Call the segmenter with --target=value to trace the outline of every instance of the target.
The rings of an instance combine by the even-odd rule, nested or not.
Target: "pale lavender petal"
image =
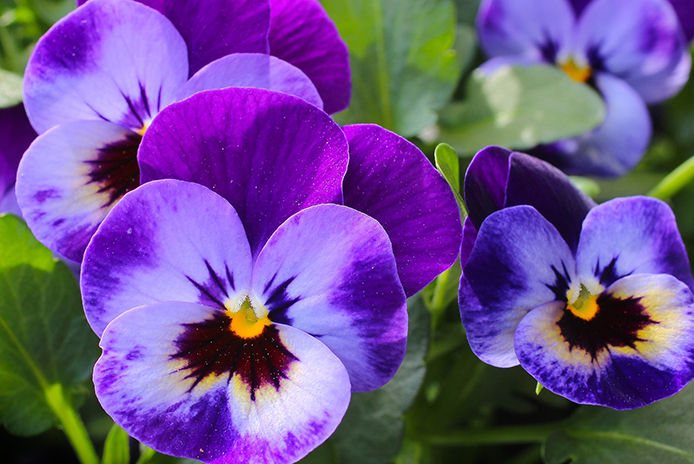
[[[453,193],[444,179],[418,148],[403,138],[376,125],[356,125],[343,127],[349,143],[350,161],[343,187],[345,205],[364,212],[379,221],[388,233],[392,243],[401,282],[408,296],[413,295],[454,263],[459,252],[462,231],[459,213]]]
[[[159,110],[174,100],[177,92],[187,79],[188,68],[185,43],[171,23],[157,12],[135,2],[116,0],[92,0],[55,24],[39,41],[27,65],[24,83],[24,101],[30,121],[36,130],[41,133],[56,125],[75,120],[93,119],[110,121],[134,129],[143,128]]]
[[[95,391],[103,408],[130,436],[161,452],[203,461],[230,464],[296,462],[321,443],[334,431],[344,414],[350,399],[349,378],[342,364],[323,344],[297,329],[280,325],[267,326],[262,335],[252,339],[241,339],[231,331],[223,313],[207,307],[190,303],[168,302],[136,308],[123,314],[108,325],[101,340],[103,354],[94,368]]]
[[[18,164],[23,154],[37,135],[30,124],[25,112],[23,105],[19,104],[12,107],[0,109],[0,196],[7,193],[10,188],[14,185],[16,179]],[[0,208],[0,212],[6,212],[5,209]]]
[[[282,224],[269,240],[259,255],[253,273],[253,289],[269,311],[269,317],[272,321],[297,327],[322,341],[339,357],[349,373],[353,391],[364,391],[378,388],[390,380],[400,365],[405,353],[407,333],[407,319],[406,298],[398,278],[395,261],[387,234],[375,220],[364,214],[346,207],[337,205],[318,205],[299,212]]]
[[[578,275],[584,280],[597,279],[604,287],[624,276],[640,273],[672,275],[694,289],[694,284],[687,254],[677,227],[675,216],[667,204],[657,199],[644,197],[631,197],[611,200],[598,206],[589,212],[584,222],[581,238],[576,257]]]
[[[81,277],[81,288],[87,320],[99,336],[108,323],[123,312],[137,306],[168,301],[193,302],[221,308],[234,306],[246,297],[250,283],[251,265],[250,251],[242,224],[233,208],[222,198],[203,186],[175,180],[163,180],[144,185],[124,197],[112,211],[94,236],[85,253]]]
[[[343,132],[324,112],[296,97],[259,89],[230,88],[199,93],[182,102],[169,106],[155,119],[143,138],[139,156],[143,182],[164,178],[176,178],[206,185],[227,199],[236,209],[245,227],[254,257],[277,227],[292,214],[311,205],[342,201],[341,183],[348,165],[348,146]]]
[[[271,21],[269,37],[270,53],[296,66],[312,79],[323,100],[325,111],[331,114],[345,109],[349,104],[351,93],[351,74],[348,50],[340,36],[336,27],[321,5],[318,0],[270,0],[271,12]]]
[[[494,213],[485,220],[480,229],[472,252],[464,268],[459,296],[460,311],[470,345],[474,353],[486,363],[501,367],[510,367],[518,364],[513,345],[513,336],[519,321],[533,308],[548,302],[564,298],[573,274],[574,260],[570,249],[554,227],[534,209],[528,206],[514,206]]]
[[[541,64],[547,60],[541,59],[543,58],[524,56],[525,55],[515,55],[511,56],[499,56],[491,58],[478,67],[475,71],[483,74],[489,76],[496,72],[496,71],[509,66],[529,66]]]
[[[195,74],[186,84],[181,91],[179,100],[184,99],[200,91],[233,87],[250,87],[259,88],[281,92],[297,96],[322,109],[322,101],[313,83],[302,71],[290,64],[278,58],[264,54],[256,54],[236,53],[219,59],[207,65]]]

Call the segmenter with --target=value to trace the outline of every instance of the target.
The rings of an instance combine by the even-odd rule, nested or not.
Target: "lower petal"
[[[343,365],[322,343],[295,328],[279,325],[267,326],[263,334],[253,339],[240,339],[224,323],[224,312],[195,304],[171,302],[137,308],[127,312],[109,324],[101,340],[103,354],[94,368],[95,391],[106,412],[128,433],[143,443],[159,451],[177,456],[225,464],[295,462],[322,443],[335,429],[345,413],[350,397],[349,379]]]

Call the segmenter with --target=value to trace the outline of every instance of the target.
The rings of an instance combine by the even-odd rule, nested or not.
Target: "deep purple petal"
[[[592,0],[569,0],[576,13],[577,16],[579,16],[585,8]]]
[[[478,230],[485,218],[505,206],[505,194],[508,181],[509,165],[509,159],[512,152],[504,148],[491,146],[483,149],[477,153],[471,162],[466,172],[464,182],[464,196],[469,218],[473,226]]]
[[[191,302],[224,308],[246,298],[250,283],[251,265],[250,251],[242,224],[234,210],[225,200],[203,186],[174,180],[164,180],[145,185],[125,196],[112,211],[95,234],[86,251],[82,267],[81,286],[84,306],[88,321],[96,333],[100,335],[108,323],[123,312],[140,305],[171,301]]]
[[[236,338],[227,325],[215,325],[224,315],[213,309],[189,303],[169,302],[137,308],[125,313],[107,326],[100,343],[104,353],[94,368],[95,391],[104,410],[130,435],[158,451],[205,462],[230,464],[296,462],[329,437],[342,419],[350,399],[349,378],[342,364],[323,344],[297,329],[280,325],[267,327],[262,335],[253,339]]]
[[[677,227],[675,216],[669,206],[660,200],[644,197],[631,197],[611,200],[591,210],[584,221],[582,234],[576,257],[578,274],[584,279],[596,278],[605,286],[624,276],[638,273],[657,274],[670,274],[694,289],[694,284],[687,254]]]
[[[471,348],[480,359],[487,363],[500,367],[510,367],[518,364],[513,345],[513,335],[520,320],[533,308],[564,297],[573,273],[574,259],[570,249],[554,227],[531,206],[517,206],[504,209],[490,215],[481,226],[472,252],[464,268],[459,296],[460,311]]]
[[[686,43],[676,13],[670,4],[664,0],[594,0],[585,9],[578,24],[575,48],[588,60],[592,67],[618,76],[634,87],[647,103],[655,103],[666,99],[678,92],[688,80],[691,62]]]
[[[24,82],[24,101],[30,121],[39,134],[54,126],[75,120],[93,119],[110,121],[133,129],[143,128],[158,111],[172,101],[187,78],[186,46],[180,35],[167,19],[151,9],[135,2],[116,0],[92,0],[55,24],[39,41],[27,65]]]
[[[30,124],[25,112],[23,105],[19,104],[12,107],[0,109],[0,196],[6,193],[14,184],[16,179],[18,164],[23,154],[37,135]],[[1,208],[0,212],[5,212]]]
[[[348,165],[348,147],[344,134],[327,114],[298,98],[266,90],[233,88],[221,90],[201,92],[182,102],[169,106],[155,119],[143,138],[139,154],[143,182],[163,178],[172,178],[196,182],[207,186],[227,199],[236,209],[245,227],[254,257],[277,227],[292,214],[311,205],[342,201],[341,183]]]
[[[140,136],[126,128],[104,121],[75,121],[54,128],[38,137],[25,154],[19,166],[16,187],[17,200],[27,223],[37,239],[53,251],[77,262],[81,261],[84,250],[92,235],[105,216],[126,192],[137,187],[139,174],[136,156]]]
[[[323,100],[325,111],[331,114],[343,110],[349,105],[351,94],[351,73],[347,47],[339,35],[338,30],[321,5],[317,0],[270,0],[271,12],[271,23],[269,37],[270,53],[296,66],[312,79]]]
[[[652,133],[652,123],[647,107],[635,90],[622,80],[608,74],[600,73],[595,76],[595,82],[606,103],[606,117],[602,124],[591,132],[574,138],[539,147],[535,153],[571,174],[613,177],[623,175],[635,167],[646,152]]]
[[[405,353],[407,334],[407,319],[406,298],[398,278],[396,265],[388,235],[373,218],[344,206],[332,205],[318,205],[297,213],[280,226],[259,254],[253,273],[253,289],[267,308],[270,320],[296,327],[314,336],[327,345],[340,359],[349,373],[353,392],[377,389],[390,380],[400,365]]]
[[[459,213],[453,193],[443,177],[436,170],[419,149],[403,138],[376,125],[357,125],[343,127],[349,143],[350,161],[343,187],[345,205],[362,211],[378,220],[386,230],[392,242],[401,281],[408,297],[413,295],[454,263],[459,252],[462,231]]]
[[[694,376],[694,299],[686,285],[671,276],[640,274],[620,279],[607,289],[598,301],[600,305],[599,313],[591,320],[572,319],[563,302],[556,302],[534,309],[519,324],[515,339],[516,350],[522,366],[546,388],[575,402],[606,406],[616,409],[629,409],[641,407],[674,394],[686,385]]]
[[[567,0],[483,0],[477,18],[477,28],[481,45],[489,57],[509,55],[521,55],[553,63],[558,55],[562,55],[570,44],[575,21],[574,12]]]
[[[181,91],[179,100],[184,99],[200,91],[226,88],[231,87],[250,87],[259,88],[281,92],[297,96],[322,109],[323,103],[313,83],[302,71],[290,64],[275,57],[264,54],[254,54],[238,53],[223,57],[207,65],[194,75],[186,84]]]
[[[673,6],[678,16],[687,41],[691,41],[694,36],[694,4],[689,0],[669,0]]]
[[[464,267],[468,260],[474,246],[477,236],[477,229],[472,222],[468,216],[464,221],[463,234],[461,246],[460,257],[461,266]]]

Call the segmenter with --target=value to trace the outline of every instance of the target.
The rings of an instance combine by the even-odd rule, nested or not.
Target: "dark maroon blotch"
[[[99,193],[108,193],[109,199],[103,206],[109,207],[119,200],[122,196],[138,187],[140,182],[140,172],[137,157],[138,148],[142,139],[141,135],[131,132],[123,139],[107,145],[99,149],[99,154],[97,159],[84,161],[91,166],[88,184],[97,183],[99,187]]]

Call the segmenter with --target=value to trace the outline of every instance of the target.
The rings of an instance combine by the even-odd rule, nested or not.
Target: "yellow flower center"
[[[238,310],[229,314],[231,318],[230,329],[238,336],[245,339],[254,338],[262,334],[265,327],[272,325],[266,314],[259,318],[251,303],[247,297]],[[262,312],[267,313],[267,310]]]
[[[572,58],[560,64],[560,67],[569,77],[578,82],[584,83],[590,78],[592,74],[592,70],[589,66],[583,67],[576,64]]]
[[[575,316],[588,321],[593,319],[599,311],[599,307],[597,303],[597,296],[591,294],[585,286],[581,283],[579,294],[573,302],[571,302],[570,297],[573,291],[569,290],[566,297],[570,299],[567,305],[567,309]]]

